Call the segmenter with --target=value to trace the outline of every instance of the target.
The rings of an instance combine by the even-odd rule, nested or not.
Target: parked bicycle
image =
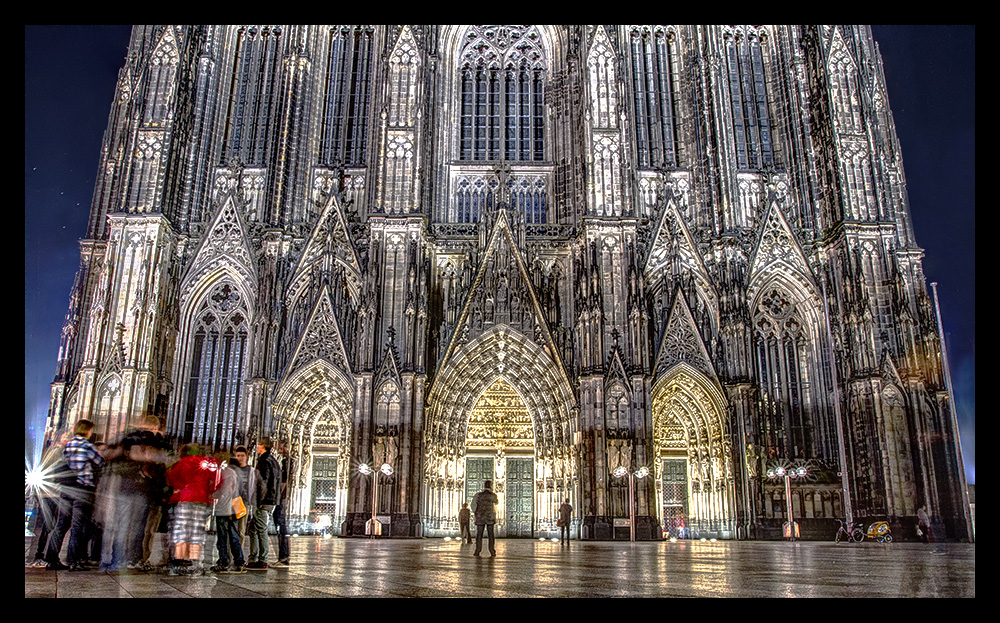
[[[849,524],[842,520],[838,520],[839,528],[835,537],[835,542],[838,543],[842,540],[853,543],[856,542],[860,542],[865,538],[865,533],[862,527],[853,524]]]

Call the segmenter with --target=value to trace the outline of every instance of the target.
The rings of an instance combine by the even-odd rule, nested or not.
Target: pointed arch
[[[392,91],[389,95],[387,121],[390,126],[411,128],[415,125],[420,92],[419,79],[421,60],[417,43],[410,25],[404,25],[388,56],[389,62],[389,82],[392,86]]]
[[[341,288],[346,291],[347,297],[334,297],[341,300],[348,298],[355,309],[359,304],[363,277],[358,254],[347,227],[347,223],[340,200],[335,194],[330,194],[288,282],[285,298],[287,308],[294,309],[300,305],[300,300],[323,279],[322,275],[333,274],[333,279],[327,279],[330,288]]]
[[[350,471],[350,441],[352,437],[352,419],[356,398],[356,385],[352,376],[325,358],[317,356],[284,377],[275,391],[271,409],[274,418],[277,438],[287,444],[294,472],[288,475],[291,503],[289,513],[295,515],[306,515],[312,510],[322,511],[331,516],[333,529],[337,530],[346,517],[346,502]]]
[[[753,370],[761,393],[759,442],[765,452],[788,459],[816,456],[834,457],[836,440],[826,392],[827,384],[822,373],[826,339],[823,329],[826,325],[819,288],[803,252],[776,201],[772,201],[761,227],[761,232],[751,259],[747,293],[748,309],[751,321]]]
[[[720,388],[699,370],[684,361],[673,366],[654,383],[652,391],[652,420],[654,445],[657,458],[657,498],[663,524],[672,536],[688,537],[709,536],[728,538],[735,536],[735,489],[729,431],[726,418],[727,402]]]
[[[660,313],[666,314],[672,296],[676,298],[679,286],[688,295],[693,295],[693,304],[702,311],[709,321],[711,334],[717,336],[719,328],[719,294],[714,281],[674,199],[670,196],[662,212],[645,260],[643,272],[644,278],[657,302]],[[657,319],[660,326],[665,326],[668,319],[664,317]]]
[[[175,385],[178,389],[167,429],[184,441],[200,443],[218,449],[232,449],[239,441],[240,431],[246,431],[247,415],[243,407],[247,364],[250,360],[252,316],[252,300],[248,300],[247,287],[235,272],[221,267],[203,276],[202,281],[182,308],[178,352],[175,364]]]
[[[618,119],[618,103],[617,99],[618,91],[616,66],[617,62],[617,55],[609,39],[607,31],[603,25],[598,25],[593,35],[587,57],[590,108],[593,121],[596,127],[605,128],[617,127]]]
[[[371,83],[375,54],[375,27],[364,25],[340,25],[330,27],[326,36],[325,85],[322,108],[323,112],[319,154],[320,162],[329,166],[365,166],[368,150],[368,123],[372,87]]]
[[[266,166],[268,151],[272,146],[272,140],[279,129],[275,112],[280,102],[279,90],[274,88],[281,70],[282,61],[281,57],[286,45],[283,27],[264,25],[242,25],[230,28],[227,44],[231,49],[232,65],[229,69],[229,106],[225,113],[225,130],[223,140],[223,152],[227,164],[237,162],[246,166]]]
[[[145,105],[143,111],[143,123],[148,127],[161,126],[170,120],[172,103],[175,92],[175,80],[180,54],[177,34],[173,26],[166,26],[163,31],[150,57],[145,88]]]
[[[735,140],[735,161],[738,168],[745,170],[759,170],[775,164],[775,152],[769,108],[768,82],[769,44],[768,29],[763,26],[727,26],[722,29],[722,50],[728,80],[726,84],[728,88],[730,119]]]
[[[831,101],[835,124],[840,132],[852,134],[864,134],[866,131],[862,117],[862,92],[860,87],[857,64],[847,47],[839,27],[833,30],[827,62],[827,71],[830,83],[829,96]]]
[[[428,531],[445,530],[454,512],[452,506],[464,492],[469,419],[480,397],[499,378],[503,379],[517,394],[531,418],[535,482],[550,483],[536,491],[535,529],[555,529],[556,500],[576,496],[574,481],[577,473],[573,448],[575,397],[561,365],[549,350],[522,333],[505,325],[494,327],[455,349],[438,373],[428,395],[424,432],[424,485],[425,506],[428,510]]]
[[[182,310],[189,307],[192,301],[200,299],[208,289],[225,276],[230,277],[233,284],[248,303],[248,309],[255,309],[257,272],[244,218],[241,213],[235,190],[224,195],[216,213],[209,223],[193,255],[192,260],[183,273],[180,282],[179,304]]]
[[[906,395],[897,384],[888,383],[883,386],[879,399],[880,432],[884,440],[884,449],[882,456],[886,482],[887,510],[891,516],[906,516],[915,514],[917,506],[916,479],[913,467],[913,457],[909,445],[906,440],[911,438],[912,431],[907,415],[907,402]]]
[[[642,167],[672,167],[678,164],[675,103],[677,98],[675,73],[679,55],[676,48],[676,35],[674,27],[658,25],[629,25],[627,29],[629,40],[629,56],[631,67],[637,166]]]
[[[95,423],[95,431],[104,442],[114,442],[116,435],[128,429],[128,406],[124,403],[127,394],[120,371],[114,370],[105,372],[99,376],[95,387],[94,402],[89,419]]]
[[[467,161],[496,161],[527,162],[544,160],[544,89],[550,64],[543,37],[537,28],[530,26],[469,26],[464,35],[457,60],[460,104],[458,160]]]

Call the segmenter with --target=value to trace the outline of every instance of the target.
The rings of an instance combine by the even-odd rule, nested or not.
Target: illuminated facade
[[[967,527],[957,440],[941,366],[936,322],[909,218],[903,170],[877,52],[868,27],[779,26],[136,26],[113,104],[92,209],[52,390],[50,434],[88,416],[108,439],[150,412],[177,438],[225,450],[270,434],[289,448],[290,514],[325,513],[344,535],[361,534],[374,509],[392,536],[457,535],[457,511],[486,478],[497,483],[504,537],[555,536],[557,507],[567,497],[574,507],[575,534],[588,539],[628,539],[633,511],[636,537],[778,538],[786,513],[785,488],[765,474],[779,464],[806,465],[810,477],[793,485],[792,509],[805,534],[830,536],[837,517],[890,519],[903,537],[923,503],[951,538],[965,538]],[[391,473],[358,474],[361,464],[392,466]],[[632,474],[647,467],[648,478],[615,477],[619,467]]]

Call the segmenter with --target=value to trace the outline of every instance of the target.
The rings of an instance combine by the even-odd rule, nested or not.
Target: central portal
[[[516,391],[501,377],[493,382],[483,393],[472,412],[467,429],[466,480],[465,492],[466,500],[471,505],[474,497],[482,488],[484,481],[491,480],[499,498],[497,535],[509,538],[531,538],[534,534],[534,439],[532,422],[526,406]]]

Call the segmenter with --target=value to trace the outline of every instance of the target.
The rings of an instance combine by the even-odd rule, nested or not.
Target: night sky
[[[78,241],[85,236],[101,147],[119,70],[123,64],[130,34],[129,26],[25,26],[25,450],[28,457],[42,435],[62,328],[79,259]],[[969,482],[975,483],[975,32],[974,26],[877,26],[872,29],[883,55],[890,102],[901,144],[911,210],[917,242],[925,251],[924,269],[928,282],[937,282],[962,436],[962,445]]]

